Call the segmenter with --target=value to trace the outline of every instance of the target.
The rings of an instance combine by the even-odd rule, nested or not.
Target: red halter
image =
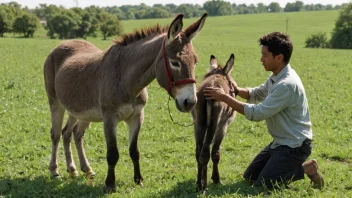
[[[192,83],[196,83],[196,80],[192,78],[189,78],[174,82],[171,74],[170,67],[166,58],[165,51],[165,47],[166,37],[163,42],[162,49],[162,54],[164,62],[165,65],[168,78],[168,86],[167,90],[170,96],[171,94],[171,89],[175,86],[181,85],[184,84]]]

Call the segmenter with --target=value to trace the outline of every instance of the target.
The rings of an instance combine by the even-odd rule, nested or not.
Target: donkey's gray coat
[[[91,122],[103,122],[107,149],[107,156],[108,170],[105,182],[107,191],[116,191],[114,170],[119,157],[116,139],[117,122],[125,121],[129,128],[129,151],[134,167],[134,181],[138,184],[142,185],[143,178],[140,172],[139,158],[139,150],[137,144],[139,132],[145,115],[143,110],[148,98],[146,86],[156,78],[160,86],[166,89],[169,83],[165,65],[166,62],[170,68],[172,80],[177,81],[189,78],[195,79],[194,69],[197,59],[191,41],[203,27],[207,14],[203,15],[199,20],[189,26],[186,30],[182,32],[183,22],[183,15],[181,14],[176,17],[168,28],[162,28],[158,25],[151,28],[146,28],[124,36],[104,52],[86,41],[74,40],[64,41],[51,52],[45,61],[44,70],[45,86],[50,106],[52,126],[51,130],[52,148],[52,154],[49,168],[52,176],[59,176],[57,158],[57,147],[62,133],[68,173],[75,177],[78,173],[72,157],[70,143],[73,131],[75,142],[79,157],[81,170],[89,176],[95,175],[87,160],[83,146],[83,135]],[[177,108],[183,112],[189,112],[197,102],[195,83],[188,83],[171,88],[170,94],[175,100]],[[66,125],[62,130],[62,126],[65,110],[70,114]]]
[[[223,87],[224,92],[234,96],[234,90],[235,81],[231,78],[231,73],[234,62],[234,56],[232,53],[225,67],[218,66],[216,58],[212,54],[210,61],[210,71],[205,76],[203,81],[198,88],[197,93],[198,102],[192,112],[194,123],[194,129],[196,144],[196,158],[198,166],[197,185],[197,190],[205,193],[207,186],[207,166],[210,158],[210,156],[213,162],[213,166],[212,179],[214,183],[221,183],[218,167],[220,159],[220,146],[228,127],[233,121],[236,113],[233,109],[223,102],[211,100],[206,100],[203,89],[210,86],[215,87]],[[213,141],[213,146],[210,154],[210,146]]]

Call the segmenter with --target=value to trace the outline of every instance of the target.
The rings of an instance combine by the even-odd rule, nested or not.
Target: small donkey
[[[222,87],[226,93],[230,94],[235,97],[235,82],[230,75],[231,73],[234,62],[234,55],[232,54],[224,67],[218,66],[217,59],[212,54],[210,60],[210,71],[205,76],[203,81],[198,88],[197,93],[198,102],[192,112],[194,123],[194,130],[196,142],[196,158],[198,166],[197,185],[197,191],[201,191],[205,193],[207,186],[207,165],[211,156],[213,163],[213,168],[212,177],[213,182],[217,184],[221,183],[218,167],[220,159],[220,146],[228,127],[234,120],[236,112],[226,104],[222,102],[211,100],[206,100],[203,89],[210,86]],[[210,146],[213,141],[212,151],[210,156]]]

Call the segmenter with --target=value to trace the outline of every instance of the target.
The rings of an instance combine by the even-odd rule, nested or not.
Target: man
[[[260,121],[265,120],[270,134],[274,140],[268,145],[258,154],[247,168],[244,174],[244,178],[255,182],[255,185],[264,185],[269,188],[273,188],[277,185],[286,185],[293,181],[303,179],[305,174],[310,178],[315,187],[322,188],[324,184],[324,180],[318,171],[318,165],[316,160],[312,160],[305,162],[311,153],[311,149],[312,131],[307,99],[303,85],[298,75],[291,67],[289,63],[293,48],[291,41],[288,35],[278,32],[274,32],[259,39],[262,55],[260,60],[266,71],[271,71],[272,73],[265,83],[255,88],[241,88],[236,86],[236,94],[247,100],[248,103],[244,103],[224,93],[222,87],[209,87],[205,89],[205,95],[208,99],[212,99],[222,101],[226,103],[235,110],[244,115],[248,120],[255,121]]]

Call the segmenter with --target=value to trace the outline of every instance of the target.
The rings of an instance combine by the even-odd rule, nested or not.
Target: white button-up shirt
[[[293,70],[289,64],[282,69],[278,75],[272,74],[265,83],[255,88],[249,88],[249,99],[244,107],[244,114],[247,119],[253,121],[260,121],[265,120],[269,132],[273,138],[273,143],[271,149],[281,145],[286,145],[292,148],[299,147],[305,139],[312,139],[312,125],[310,119],[308,104],[303,84],[297,73]]]

